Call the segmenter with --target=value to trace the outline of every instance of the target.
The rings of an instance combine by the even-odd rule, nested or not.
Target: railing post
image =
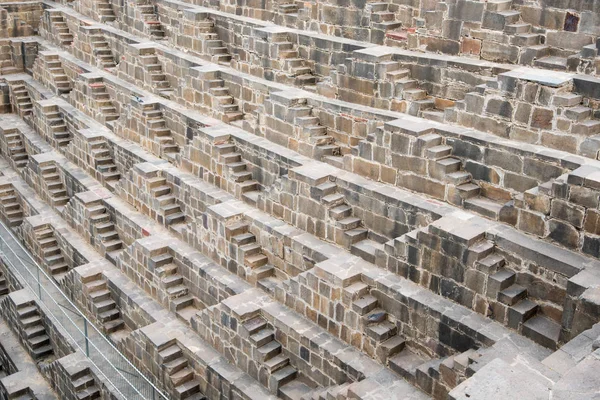
[[[85,340],[86,352],[86,356],[89,357],[89,349],[88,334],[88,330],[87,321],[84,317],[84,328]]]
[[[40,274],[40,270],[39,266],[36,266],[37,281],[38,287],[38,296],[41,301],[42,296],[41,291]]]

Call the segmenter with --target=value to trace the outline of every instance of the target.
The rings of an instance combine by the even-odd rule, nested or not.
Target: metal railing
[[[78,349],[86,355],[106,381],[112,385],[115,391],[128,400],[151,400],[169,399],[145,376],[87,319],[69,299],[51,277],[42,269],[5,224],[0,220],[0,256],[4,261],[39,298],[39,303],[47,317],[51,318],[56,325],[61,327]]]

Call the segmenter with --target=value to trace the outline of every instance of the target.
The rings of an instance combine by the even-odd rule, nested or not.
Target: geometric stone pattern
[[[595,3],[572,1],[523,2],[510,0],[418,2],[223,2],[78,0],[68,3],[0,3],[0,217],[44,270],[99,330],[164,393],[174,399],[279,398],[288,400],[401,398],[406,399],[586,399],[597,395],[600,386],[594,372],[599,359],[600,281],[600,7]],[[6,398],[119,398],[108,381],[53,322],[7,262],[0,263],[0,392]]]

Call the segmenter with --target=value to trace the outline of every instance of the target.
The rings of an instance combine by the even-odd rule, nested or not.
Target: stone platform
[[[108,340],[169,399],[282,399],[286,400],[405,399],[590,399],[600,396],[600,349],[600,2],[572,0],[320,1],[276,1],[82,0],[33,2],[0,2],[0,217],[41,268]],[[70,341],[64,327],[55,323],[9,262],[1,262],[0,277],[0,398],[116,399],[128,396]]]

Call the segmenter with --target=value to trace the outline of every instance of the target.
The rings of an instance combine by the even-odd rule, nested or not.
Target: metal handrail
[[[26,278],[12,262],[4,251],[0,250],[0,255],[3,259],[41,299],[42,291],[55,303],[77,331],[82,334],[85,339],[85,350],[81,348],[78,342],[69,332],[60,320],[44,302],[40,302],[41,305],[54,320],[65,329],[65,332],[80,349],[84,352],[91,362],[120,395],[126,398],[116,385],[90,357],[89,346],[91,345],[108,365],[126,382],[137,395],[144,399],[167,399],[167,397],[118,350],[109,339],[105,336],[79,311],[76,305],[72,303],[62,290],[46,272],[33,258],[7,226],[0,219],[0,225],[23,252],[29,260],[24,259],[14,251],[10,243],[0,233],[0,240],[19,261],[27,272],[38,283],[35,289]],[[92,328],[103,342],[108,345],[115,355],[117,355],[127,368],[133,370],[133,372],[126,371],[113,364],[98,348],[90,338],[88,331],[88,326]],[[40,274],[59,292],[61,297],[72,307],[68,307],[58,303],[54,297],[42,286]],[[151,397],[144,396],[132,382],[121,373],[123,372],[142,380],[144,386],[148,385],[152,392]],[[84,333],[77,325],[62,309],[66,309],[82,318],[84,326]],[[35,276],[27,265],[36,268]]]

